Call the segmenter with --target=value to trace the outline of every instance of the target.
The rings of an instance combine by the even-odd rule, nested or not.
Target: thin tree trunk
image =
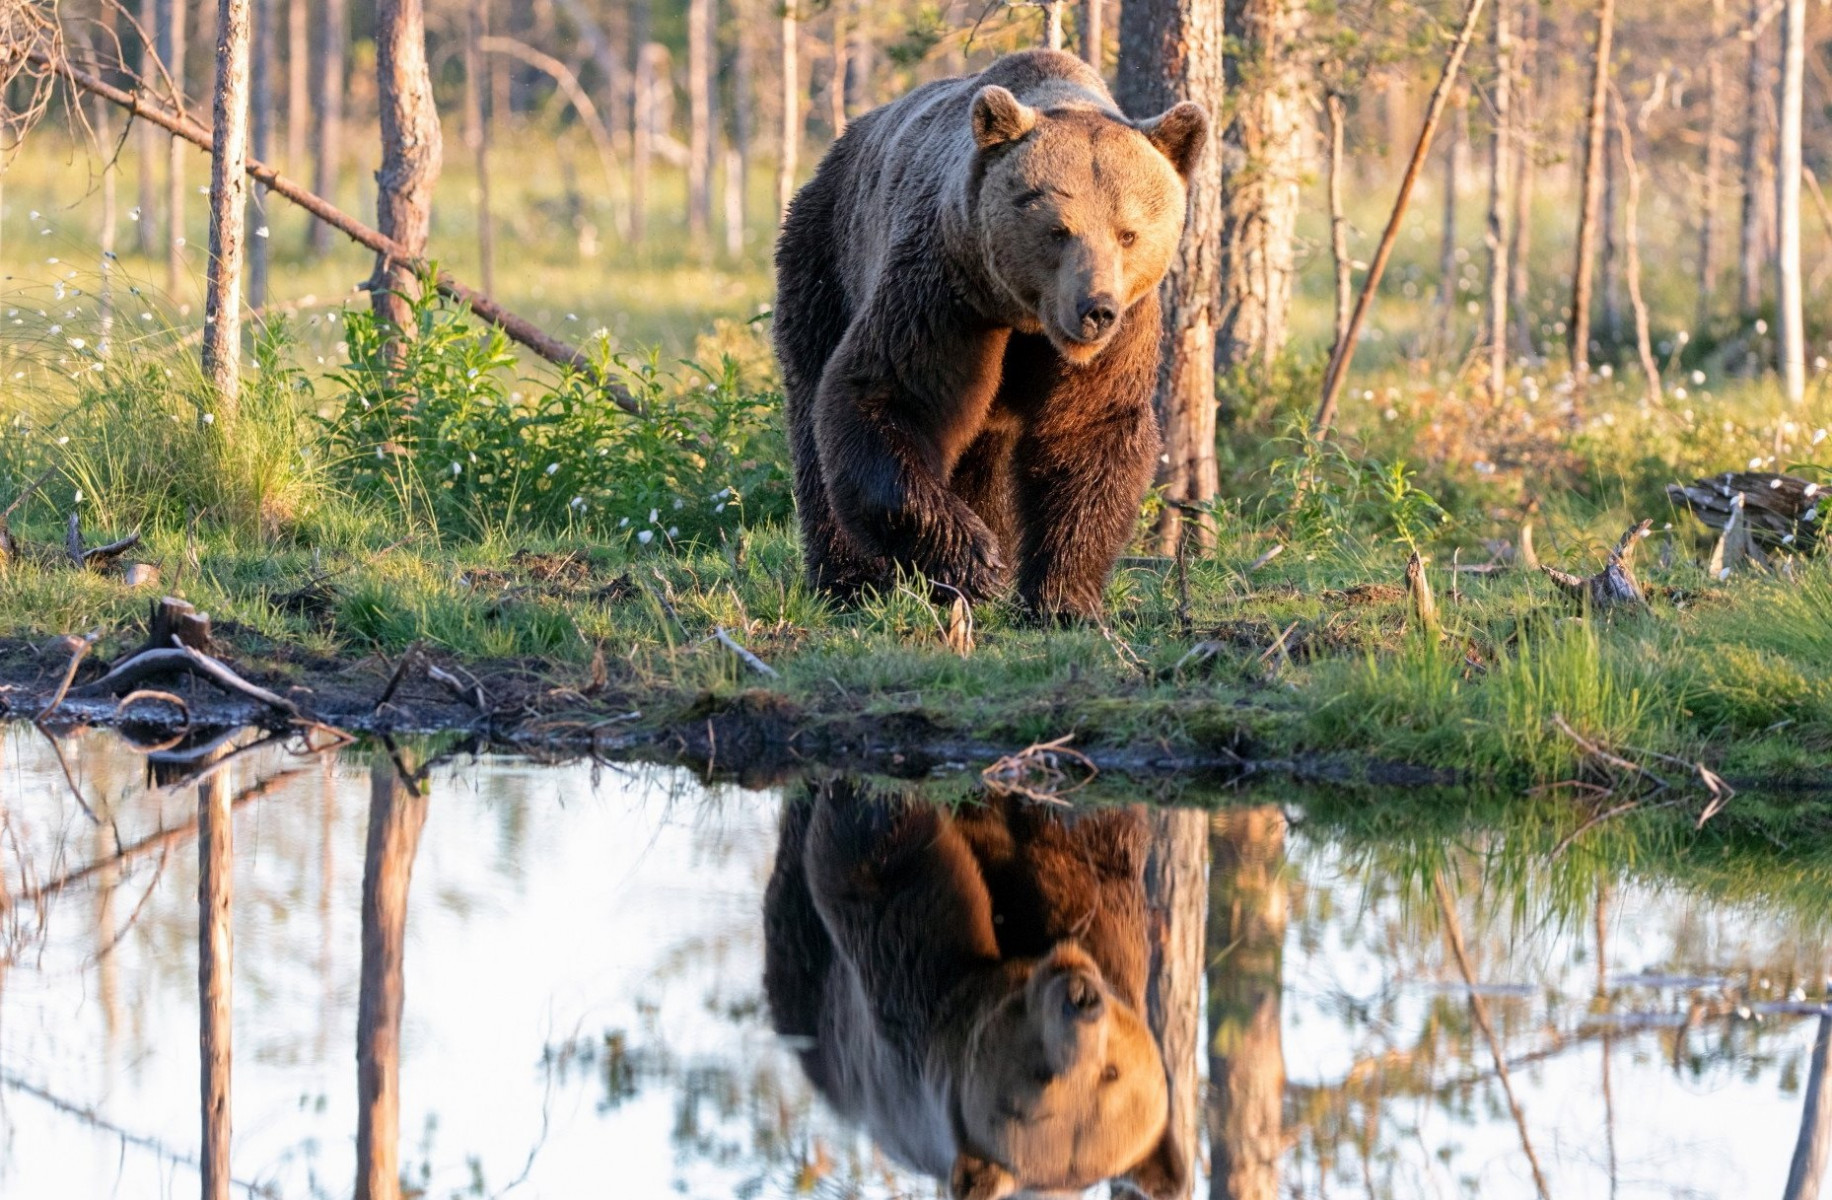
[[[1749,0],[1747,37],[1749,41],[1745,81],[1745,118],[1741,167],[1742,187],[1738,271],[1738,312],[1745,322],[1753,320],[1760,310],[1762,297],[1763,234],[1762,229],[1762,146],[1764,130],[1761,99],[1766,71],[1762,49],[1762,0]]]
[[[1604,338],[1612,348],[1620,345],[1622,337],[1622,251],[1617,216],[1620,209],[1620,170],[1621,154],[1614,123],[1606,132],[1601,221],[1602,251],[1602,327]]]
[[[257,160],[271,161],[274,123],[275,24],[276,0],[254,0],[254,9],[251,14],[252,30],[249,107],[251,153]],[[266,305],[269,287],[269,246],[265,188],[250,188],[252,235],[248,244],[248,306],[257,312]]]
[[[1450,125],[1450,135],[1445,144],[1443,158],[1442,208],[1440,229],[1438,305],[1448,314],[1456,308],[1459,280],[1457,254],[1457,208],[1461,186],[1461,168],[1463,155],[1468,139],[1468,98],[1466,92],[1458,92],[1452,102],[1453,112]],[[1450,323],[1447,318],[1439,331],[1444,331]]]
[[[310,37],[307,0],[287,0],[287,125],[286,170],[297,177],[303,175],[310,122]]]
[[[488,126],[483,108],[484,68],[479,43],[488,34],[489,0],[471,0],[467,17],[465,49],[465,139],[473,154],[476,176],[476,197],[481,287],[487,293],[494,293],[494,237],[490,187]]]
[[[1064,23],[1064,11],[1066,0],[1044,0],[1045,24],[1045,44],[1048,49],[1059,51],[1063,49],[1066,43]]]
[[[356,1200],[400,1200],[399,1156],[399,1105],[400,1031],[404,1008],[404,949],[411,874],[427,812],[427,800],[418,787],[401,780],[389,755],[377,755],[371,774],[371,793],[362,890],[360,983],[357,1033],[358,1097]]]
[[[376,176],[378,229],[417,258],[424,256],[429,231],[433,190],[441,165],[442,139],[425,52],[424,17],[421,0],[378,0],[376,11],[377,76],[383,163]],[[403,332],[411,327],[411,297],[418,289],[412,270],[379,255],[372,281],[372,303],[377,316]]]
[[[726,158],[726,181],[725,230],[728,256],[735,261],[744,254],[752,146],[755,130],[751,108],[756,100],[754,83],[755,69],[751,35],[753,0],[733,0],[734,49],[730,131],[731,145]]]
[[[319,0],[320,10],[316,107],[312,153],[314,162],[313,192],[334,204],[338,202],[338,182],[341,172],[341,131],[346,80],[346,23],[345,0]],[[312,222],[308,227],[308,250],[314,255],[326,254],[331,246],[331,231],[320,222]]]
[[[1597,0],[1598,35],[1593,57],[1591,93],[1586,126],[1586,145],[1572,293],[1571,323],[1568,332],[1569,355],[1575,385],[1573,419],[1577,416],[1590,375],[1590,329],[1595,250],[1601,198],[1602,174],[1606,152],[1606,119],[1614,25],[1614,0]]]
[[[1104,73],[1104,38],[1103,17],[1104,0],[1081,0],[1080,19],[1080,54],[1084,61],[1099,73]]]
[[[109,149],[103,164],[100,188],[101,214],[99,241],[98,336],[98,354],[105,358],[110,354],[114,318],[113,276],[116,247],[118,172],[114,144],[112,107],[98,97],[93,119],[96,135],[101,145]]]
[[[632,246],[640,246],[646,238],[649,181],[652,161],[655,120],[653,111],[655,95],[655,51],[649,40],[651,11],[645,0],[633,6],[632,15],[632,44],[636,55],[632,75],[632,119],[631,206],[629,225],[629,241]]]
[[[1481,16],[1484,0],[1468,0],[1458,38],[1453,44],[1435,88],[1390,216],[1364,280],[1344,339],[1328,366],[1319,407],[1313,419],[1313,432],[1320,437],[1326,434],[1333,423],[1339,398],[1362,329],[1395,244],[1412,193],[1427,158],[1434,135]]]
[[[1164,331],[1156,403],[1166,452],[1158,473],[1167,502],[1157,533],[1161,550],[1174,554],[1181,541],[1186,508],[1201,512],[1217,495],[1215,357],[1219,272],[1216,252],[1222,228],[1221,184],[1211,147],[1192,171],[1187,224],[1176,256],[1160,290]],[[1214,117],[1222,112],[1226,88],[1223,0],[1125,0],[1121,8],[1118,100],[1126,113],[1154,114],[1186,99],[1200,104]],[[1214,545],[1214,524],[1205,517],[1196,524],[1195,542],[1203,550]]]
[[[1828,1074],[1832,1072],[1832,1014],[1822,1014],[1814,1045],[1799,1134],[1783,1200],[1818,1200],[1832,1157],[1832,1095],[1828,1095],[1826,1084]]]
[[[134,211],[136,227],[135,240],[137,252],[150,259],[159,245],[159,220],[157,190],[157,161],[159,157],[158,130],[148,122],[136,122],[137,160],[137,203]],[[147,35],[156,37],[162,23],[158,0],[141,0],[138,15],[141,28]],[[157,53],[155,46],[141,41],[139,90],[154,88],[157,75],[152,62]]]
[[[831,61],[831,78],[828,90],[830,127],[835,140],[843,136],[847,122],[845,102],[845,79],[847,67],[846,20],[846,0],[834,0],[832,8]]]
[[[780,58],[782,122],[779,141],[777,188],[779,220],[786,215],[795,191],[802,121],[801,94],[798,60],[799,26],[796,9],[796,0],[784,0],[780,24]]]
[[[847,80],[847,102],[851,113],[863,113],[875,106],[873,75],[874,63],[874,48],[872,24],[873,6],[862,0],[853,7],[849,42]]]
[[[198,897],[199,931],[198,981],[200,1016],[200,1077],[202,1118],[200,1164],[203,1200],[230,1200],[230,1185],[233,942],[231,917],[233,894],[233,812],[225,780],[219,771],[198,786]]]
[[[1659,405],[1662,401],[1661,372],[1652,347],[1649,313],[1643,297],[1639,245],[1638,214],[1640,199],[1640,173],[1634,150],[1633,134],[1621,99],[1618,95],[1615,99],[1617,136],[1621,151],[1625,188],[1624,226],[1625,270],[1629,298],[1634,314],[1637,350],[1644,377],[1646,399],[1650,404]],[[1639,123],[1645,129],[1645,111]]]
[[[1226,85],[1234,116],[1222,135],[1222,201],[1216,351],[1218,371],[1248,363],[1270,365],[1288,344],[1290,302],[1296,276],[1296,224],[1302,178],[1308,166],[1305,144],[1310,122],[1304,108],[1308,74],[1300,46],[1307,10],[1302,0],[1229,0],[1224,4]]]
[[[1537,342],[1531,294],[1530,256],[1532,240],[1532,199],[1536,165],[1534,146],[1542,58],[1541,11],[1536,0],[1524,4],[1520,57],[1522,69],[1516,72],[1516,91],[1512,123],[1515,134],[1513,202],[1515,210],[1510,232],[1509,257],[1509,298],[1513,319],[1516,352],[1523,356],[1535,355]]]
[[[1284,858],[1286,823],[1281,809],[1271,805],[1219,812],[1210,819],[1207,949],[1208,1001],[1210,1200],[1275,1200],[1279,1193],[1279,1162],[1284,1149],[1283,1110],[1285,1075],[1281,1033],[1282,958],[1289,908]]]
[[[1804,403],[1806,387],[1806,358],[1801,263],[1801,190],[1806,30],[1806,0],[1786,0],[1782,23],[1782,77],[1777,154],[1777,312],[1779,369],[1787,398],[1794,404]]]
[[[688,165],[688,231],[691,242],[705,253],[711,250],[712,204],[712,182],[717,148],[713,133],[713,74],[715,69],[713,0],[688,0],[687,11],[688,86],[690,119]]]
[[[1721,181],[1723,170],[1723,124],[1724,120],[1722,44],[1725,34],[1726,0],[1712,0],[1712,47],[1706,61],[1707,128],[1700,197],[1700,241],[1698,255],[1697,303],[1694,321],[1695,329],[1702,333],[1710,327],[1715,295],[1721,270],[1721,237],[1718,213],[1721,206]]]
[[[242,278],[246,236],[251,0],[218,0],[208,261],[201,365],[213,392],[212,402],[219,435],[231,437],[238,416]]]
[[[1342,191],[1345,162],[1345,104],[1341,93],[1332,88],[1325,94],[1325,110],[1328,129],[1327,194],[1331,232],[1331,243],[1335,290],[1335,317],[1331,358],[1339,351],[1347,332],[1352,301],[1352,268],[1348,240],[1348,221],[1344,212]]]
[[[1146,1022],[1163,1054],[1169,1082],[1169,1124],[1187,1164],[1192,1164],[1197,1151],[1202,1109],[1199,1072],[1206,904],[1205,863],[1207,848],[1205,813],[1193,808],[1165,808],[1150,813],[1151,842],[1144,874],[1147,920],[1148,975],[1146,997]],[[1183,1196],[1188,1196],[1195,1171],[1186,1167]],[[1122,43],[1127,22],[1122,8]]]
[[[185,151],[178,139],[170,139],[167,148],[166,252],[166,290],[169,297],[177,297],[184,273],[183,250],[185,243]],[[184,0],[164,0],[160,5],[159,56],[179,92],[178,102],[182,104],[186,42],[186,5]]]
[[[1514,71],[1511,0],[1496,0],[1492,31],[1496,73],[1491,98],[1493,127],[1490,142],[1490,191],[1486,238],[1488,256],[1489,320],[1489,387],[1491,399],[1499,400],[1504,395],[1509,357],[1508,353],[1510,273],[1509,262],[1510,173],[1513,168],[1512,141],[1514,137],[1511,102]]]

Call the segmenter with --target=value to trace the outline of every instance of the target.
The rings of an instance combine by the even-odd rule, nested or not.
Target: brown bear
[[[1146,982],[1145,823],[1136,808],[1072,815],[1001,800],[954,814],[931,804],[839,780],[819,784],[785,805],[777,856],[765,903],[765,989],[775,1029],[795,1043],[808,1078],[842,1116],[861,1123],[894,1159],[947,1182],[954,1200],[994,1200],[1013,1195],[1073,1195],[1105,1179],[1124,1177],[1151,1198],[1175,1196],[1188,1179],[1189,1164],[1168,1120],[1169,1089],[1161,1051],[1142,1017]]]
[[[852,122],[791,205],[778,242],[774,338],[784,380],[795,489],[807,574],[812,586],[842,597],[891,585],[901,567],[975,600],[995,594],[1015,561],[1020,602],[1039,616],[1096,616],[1113,563],[1131,533],[1159,451],[1152,401],[1159,367],[1160,312],[1156,291],[1179,245],[1186,218],[1187,182],[1209,134],[1204,110],[1188,102],[1140,122],[1122,116],[1095,71],[1064,52],[1035,51],[1005,56],[977,75],[933,82]]]

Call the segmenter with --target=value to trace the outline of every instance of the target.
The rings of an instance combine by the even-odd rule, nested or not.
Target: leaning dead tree
[[[469,307],[480,319],[501,329],[507,336],[549,362],[578,372],[602,389],[612,402],[634,415],[642,415],[642,405],[626,387],[604,375],[588,355],[502,306],[493,297],[469,287],[442,270],[432,278],[440,293]],[[390,238],[359,221],[265,163],[249,158],[246,173],[274,193],[301,207],[322,223],[396,264],[423,275],[430,272],[430,265]],[[142,93],[124,91],[61,58],[32,52],[33,64],[73,85],[129,110],[135,115],[210,152],[214,147],[210,132],[182,112],[174,112],[148,100]]]

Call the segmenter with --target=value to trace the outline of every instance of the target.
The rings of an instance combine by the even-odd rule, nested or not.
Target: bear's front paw
[[[992,598],[1003,588],[1009,574],[996,537],[976,516],[964,523],[948,547],[925,572],[933,583],[937,584],[938,600],[951,600],[955,594],[964,595],[969,602],[975,603]]]

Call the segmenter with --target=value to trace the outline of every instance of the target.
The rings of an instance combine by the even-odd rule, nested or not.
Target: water
[[[1818,869],[1777,849],[1761,872],[1632,846],[1626,821],[1607,855],[1550,856],[1531,828],[1443,832],[1402,815],[1425,800],[1266,792],[1202,798],[1227,810],[1135,810],[1157,865],[1182,864],[1196,889],[1168,923],[1203,970],[1170,1072],[1214,1097],[1198,1147],[1196,1194],[1533,1197],[1536,1166],[1555,1197],[1781,1196],[1801,1126],[1830,948]],[[432,767],[406,901],[399,1076],[399,1175],[424,1196],[946,1196],[815,1094],[792,1046],[774,1034],[763,987],[763,909],[785,803],[808,804],[807,784],[748,791],[671,768],[558,765],[467,755]],[[190,1196],[199,1189],[196,786],[150,787],[145,757],[100,732],[62,739],[15,727],[0,742],[0,881],[14,898],[0,922],[0,1196],[21,1198]],[[355,1179],[363,888],[372,788],[397,815],[415,811],[386,754],[360,747],[311,757],[272,747],[235,758],[215,775],[234,809],[233,1172],[240,1194],[348,1197]],[[164,830],[170,837],[40,898],[32,890]],[[1492,1024],[1520,1116],[1517,1122],[1475,1009]],[[1432,881],[1442,868],[1453,921],[1447,921]],[[1472,990],[1449,943],[1465,942]]]

